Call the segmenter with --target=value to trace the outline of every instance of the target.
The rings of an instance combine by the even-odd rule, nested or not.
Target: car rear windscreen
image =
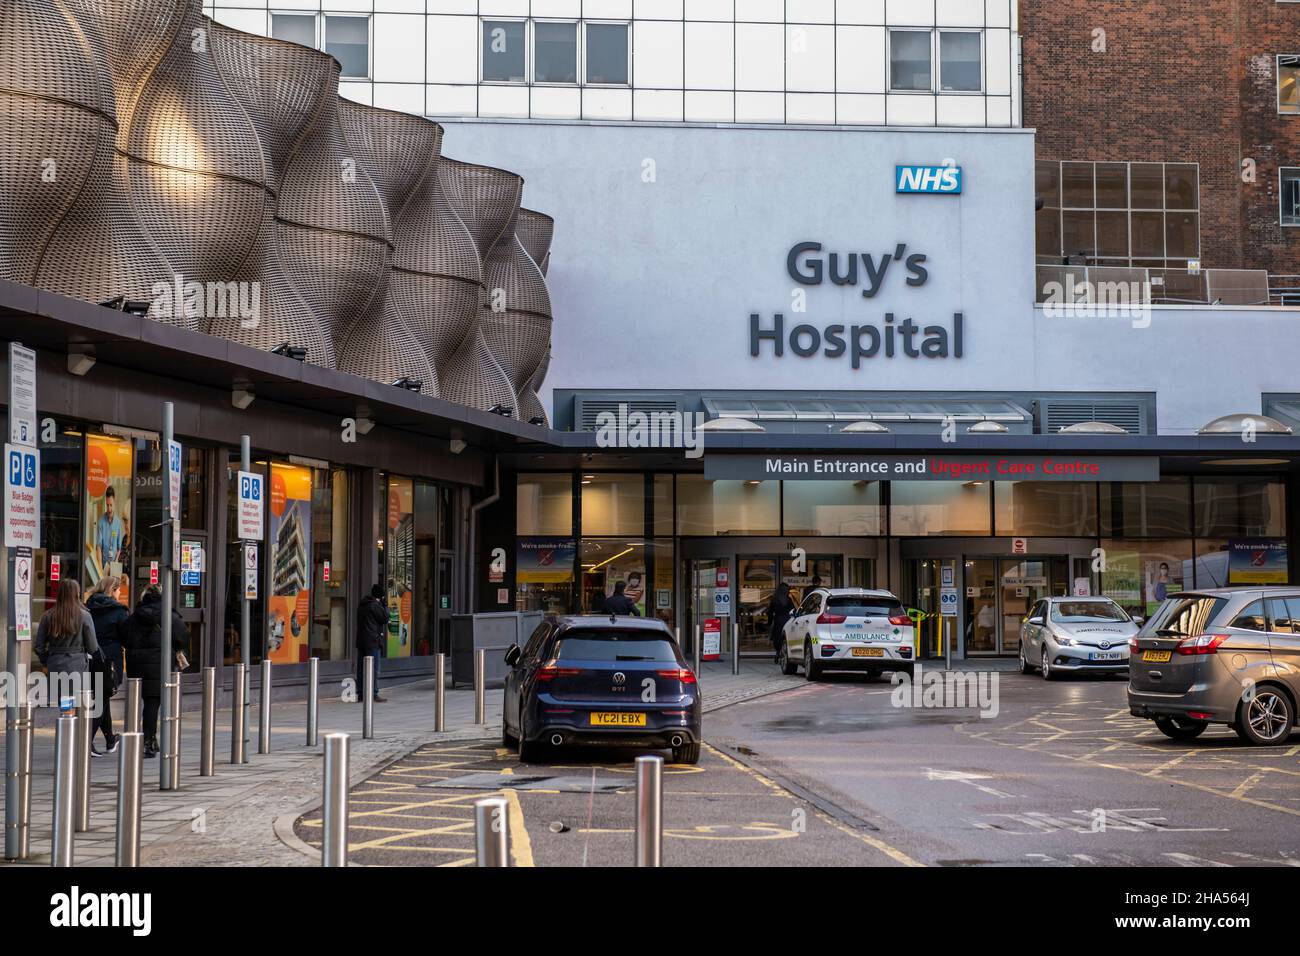
[[[556,646],[555,655],[558,660],[571,660],[618,662],[635,662],[639,661],[676,664],[677,660],[672,639],[666,635],[656,635],[638,631],[614,629],[575,629],[565,633]]]
[[[1208,595],[1192,595],[1169,597],[1142,630],[1143,635],[1155,634],[1159,636],[1180,638],[1198,636],[1216,619],[1227,603],[1227,598]]]
[[[860,596],[839,596],[831,595],[828,600],[828,610],[838,614],[850,617],[886,617],[903,613],[902,605],[898,600],[869,598]]]

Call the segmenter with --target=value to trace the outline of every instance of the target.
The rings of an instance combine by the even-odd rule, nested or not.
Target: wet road
[[[1300,733],[1278,748],[1247,748],[1227,729],[1212,729],[1191,745],[1167,740],[1150,722],[1129,717],[1125,701],[1126,681],[1110,678],[1083,678],[1048,683],[1035,676],[999,672],[996,716],[981,717],[978,709],[897,707],[890,684],[846,675],[709,714],[705,729],[708,740],[851,825],[870,829],[877,839],[906,857],[930,865],[1300,865]]]

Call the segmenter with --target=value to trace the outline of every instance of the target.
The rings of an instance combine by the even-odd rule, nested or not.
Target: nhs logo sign
[[[926,193],[956,195],[962,193],[962,167],[956,166],[897,165],[896,170],[896,192],[902,194]]]

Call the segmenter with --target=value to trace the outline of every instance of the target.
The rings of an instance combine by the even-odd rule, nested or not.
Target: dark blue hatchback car
[[[510,669],[505,682],[502,737],[504,746],[517,746],[522,762],[540,761],[548,748],[578,744],[671,749],[674,763],[698,763],[701,743],[701,700],[695,674],[688,667],[672,633],[660,620],[596,615],[545,618],[523,647],[513,644],[504,657]]]

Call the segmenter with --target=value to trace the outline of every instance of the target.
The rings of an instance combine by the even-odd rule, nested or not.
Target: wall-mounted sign
[[[16,594],[26,594],[30,595],[33,569],[33,556],[29,548],[19,548],[15,556],[14,589]]]
[[[944,565],[941,570],[941,584],[945,587],[951,587],[954,583],[954,568],[950,565]]]
[[[238,475],[239,497],[237,538],[244,540],[261,540],[263,536],[263,476],[253,472],[240,471]]]
[[[34,549],[40,549],[40,463],[39,454],[34,447],[5,443],[4,450],[6,463],[5,506],[5,547],[26,547]]]
[[[832,454],[812,455],[713,455],[705,455],[705,477],[710,480],[757,480],[783,478],[806,480],[880,479],[936,481],[1028,480],[1041,481],[1115,481],[1138,482],[1158,481],[1160,477],[1159,459],[1155,457],[1110,457],[1063,455],[1021,456],[987,455],[893,455]]]
[[[1257,585],[1288,584],[1288,548],[1286,538],[1273,539],[1230,539],[1228,543],[1228,585],[1250,584]]]
[[[956,616],[958,603],[958,593],[956,588],[952,587],[943,587],[940,591],[940,611],[942,616]]]
[[[1074,579],[1073,590],[1073,596],[1080,597],[1086,597],[1091,595],[1091,583],[1089,577],[1078,577]]]
[[[714,614],[721,616],[730,616],[731,610],[731,595],[728,588],[716,588],[714,594]]]
[[[15,640],[20,641],[30,641],[32,637],[31,617],[30,594],[15,594],[14,606],[15,610]]]
[[[51,583],[55,583],[59,581],[61,576],[61,563],[59,554],[52,554],[50,560],[49,579]]]
[[[897,165],[895,170],[896,180],[896,192],[903,194],[933,194],[956,195],[962,193],[963,185],[962,167],[953,165]]]
[[[1020,537],[1016,537],[1012,539],[1012,555],[1028,555],[1028,543],[1026,538]]]
[[[168,447],[168,486],[171,523],[173,534],[173,556],[180,548],[181,516],[182,468],[182,450],[179,442],[171,441]]]
[[[11,342],[9,348],[9,395],[10,443],[35,447],[37,432],[36,387],[36,352],[16,342]]]
[[[150,562],[149,577],[149,581],[150,585],[157,585],[159,582],[159,564],[156,560]]]
[[[254,600],[258,598],[259,565],[258,546],[252,543],[243,545],[244,591],[245,599]]]

